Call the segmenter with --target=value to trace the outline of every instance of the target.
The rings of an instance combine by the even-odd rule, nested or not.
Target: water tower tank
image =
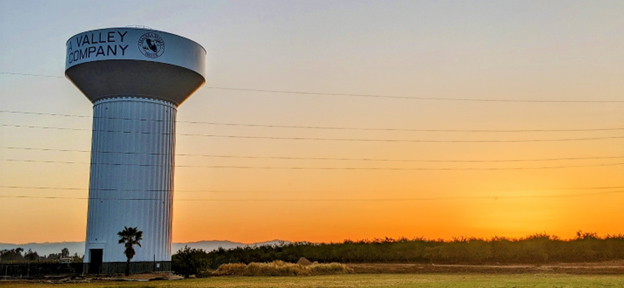
[[[205,83],[205,62],[206,52],[200,44],[183,37],[165,32],[141,28],[107,28],[80,33],[67,40],[66,68],[65,74],[93,104],[93,125],[86,243],[84,260],[87,273],[119,273],[124,271],[126,258],[123,245],[118,243],[119,238],[117,233],[126,227],[136,227],[143,232],[141,247],[135,246],[136,255],[132,259],[131,272],[158,271],[171,271],[172,216],[175,144],[175,126],[177,107]]]

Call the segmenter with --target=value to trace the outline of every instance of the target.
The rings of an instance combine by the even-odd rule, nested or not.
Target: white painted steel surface
[[[176,108],[205,83],[206,51],[201,45],[184,37],[157,30],[124,27],[92,30],[73,35],[66,43],[66,64],[65,75],[94,105],[94,113],[89,200],[85,262],[91,263],[90,249],[103,249],[102,263],[125,262],[124,246],[118,243],[117,233],[126,227],[136,227],[143,232],[142,247],[135,247],[136,253],[132,262],[171,261],[173,182]]]
[[[118,243],[117,233],[127,227],[136,227],[143,232],[142,247],[135,247],[136,254],[131,261],[171,261],[172,218],[174,161],[176,105],[166,101],[133,97],[120,97],[100,100],[94,103],[94,108],[92,150],[85,262],[90,262],[89,249],[103,249],[103,262],[126,262],[123,245]]]
[[[71,37],[66,44],[66,63],[65,76],[93,103],[103,99],[122,96],[127,97],[138,97],[165,100],[178,106],[205,83],[206,63],[206,51],[200,44],[183,37],[162,31],[134,28],[106,28],[79,33]]]
[[[205,78],[206,52],[201,45],[187,38],[166,32],[150,29],[122,27],[124,28],[109,28],[93,30],[80,33],[73,36],[66,42],[66,70],[74,66],[95,61],[114,60],[135,60],[164,63],[189,69],[199,74]]]

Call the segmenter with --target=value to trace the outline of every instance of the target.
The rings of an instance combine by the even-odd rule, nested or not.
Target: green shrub
[[[208,269],[209,265],[208,254],[204,250],[200,249],[194,249],[187,246],[180,249],[176,254],[172,255],[172,268],[173,272],[177,274],[182,275],[187,278],[191,275],[198,275],[203,271]]]

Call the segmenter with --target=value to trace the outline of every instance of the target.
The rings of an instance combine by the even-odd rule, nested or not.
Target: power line
[[[0,188],[9,189],[24,189],[45,190],[61,190],[80,191],[85,190],[84,188],[72,187],[59,187],[39,186],[0,186]],[[142,191],[144,190],[139,190]]]
[[[289,91],[283,90],[258,89],[227,87],[207,86],[206,89],[251,92],[257,92],[279,94],[312,95],[310,96],[334,96],[388,99],[413,100],[426,101],[450,101],[473,102],[488,102],[511,103],[583,103],[587,104],[594,103],[598,104],[603,103],[624,103],[624,101],[618,100],[544,100],[522,99],[505,99],[483,98],[465,98],[439,97],[419,97],[401,96],[387,95],[365,94],[332,93],[322,92]],[[60,78],[64,78],[59,76],[38,74],[7,72],[0,71],[0,74],[37,77]]]
[[[359,161],[382,162],[410,162],[433,163],[494,163],[517,162],[532,162],[555,161],[580,160],[622,159],[624,156],[604,157],[583,157],[561,158],[528,159],[491,160],[432,160],[424,159],[426,160],[408,159],[384,159],[362,158],[334,158],[312,157],[273,157],[251,156],[221,155],[184,154],[176,154],[176,156],[202,157],[221,158],[250,159],[265,159],[288,160],[312,160],[335,161]]]
[[[26,111],[3,110],[0,110],[0,113],[19,114],[27,115],[48,116],[70,117],[83,118],[87,118],[91,119],[92,118],[111,119],[134,120],[141,120],[143,119],[137,118],[117,118],[99,117],[95,117],[84,115],[69,114],[57,113],[40,112]],[[144,119],[144,121],[158,121],[160,120],[152,119]]]
[[[101,200],[124,201],[161,201],[164,199],[159,199],[137,198],[98,198],[80,197],[76,197],[54,196],[41,196],[19,195],[0,195],[0,198],[4,198],[33,199],[51,199],[74,200]]]
[[[589,160],[620,159],[624,158],[624,155],[620,156],[610,156],[578,157],[554,158],[526,159],[481,160],[442,160],[420,159],[386,159],[364,158],[342,158],[320,157],[297,157],[275,156],[259,156],[237,155],[223,155],[203,154],[181,153],[176,153],[175,157],[199,157],[216,158],[239,159],[263,159],[286,160],[311,160],[334,161],[356,161],[379,162],[410,162],[433,163],[495,163],[518,162],[535,162],[558,161]],[[96,151],[84,150],[62,149],[4,146],[0,146],[0,149],[14,150],[37,151],[68,152],[73,152],[99,154],[137,155],[160,156],[166,156],[170,153],[155,153],[133,152],[109,151]]]
[[[581,132],[604,131],[617,131],[624,130],[624,127],[606,128],[590,128],[568,129],[478,129],[410,129],[388,128],[337,127],[335,126],[307,126],[285,125],[272,125],[256,124],[234,123],[199,121],[176,121],[177,123],[198,124],[222,126],[256,127],[269,128],[305,129],[330,130],[342,130],[365,131],[384,131],[407,132],[441,132],[464,133],[516,133],[539,132]],[[105,116],[94,117],[83,115],[52,113],[38,112],[20,111],[0,110],[0,113],[5,113],[29,115],[70,117],[112,120],[162,122],[170,120],[139,118],[117,117],[103,117]]]
[[[539,142],[559,142],[582,141],[590,141],[616,139],[624,139],[624,136],[590,137],[550,139],[537,139],[515,140],[432,140],[428,139],[422,140],[390,139],[368,139],[346,138],[301,137],[258,136],[230,135],[192,133],[191,133],[177,133],[177,135],[184,136],[206,137],[219,138],[250,139],[279,140],[295,140],[299,141],[303,140],[318,141],[335,141],[358,142],[380,142],[403,143],[516,143]],[[146,135],[176,135],[176,133],[163,133],[144,131],[110,130],[98,130],[79,128],[58,127],[50,126],[26,125],[0,124],[0,127],[6,127],[53,130],[86,131],[109,133],[135,134]]]
[[[178,121],[181,123],[204,124],[210,125],[225,126],[257,127],[268,128],[304,129],[331,130],[342,130],[365,131],[383,131],[406,132],[428,132],[463,133],[516,133],[539,132],[581,132],[604,131],[613,131],[624,130],[624,127],[610,128],[599,128],[577,129],[535,129],[497,130],[492,130],[468,129],[464,130],[460,129],[410,129],[388,128],[369,128],[318,126],[304,126],[282,125],[247,124],[235,123],[205,122],[191,121]]]
[[[391,202],[414,201],[456,200],[493,200],[516,199],[530,199],[535,198],[539,199],[548,198],[560,198],[579,197],[598,196],[610,194],[617,194],[624,193],[624,191],[606,191],[602,192],[569,194],[559,195],[537,195],[515,196],[462,196],[440,197],[404,198],[338,198],[307,198],[302,199],[290,198],[281,199],[277,198],[271,199],[248,199],[244,198],[238,199],[223,199],[191,198],[174,199],[174,201],[185,201],[226,202]],[[14,195],[0,195],[0,198],[46,199],[77,200],[95,200],[118,201],[162,201],[165,199],[151,198],[121,198],[89,197],[50,196]]]
[[[581,141],[589,141],[615,139],[624,139],[624,137],[617,136],[613,137],[597,137],[575,138],[549,139],[539,139],[517,140],[427,140],[384,139],[366,139],[344,138],[333,138],[311,137],[288,137],[266,136],[252,136],[230,135],[202,134],[196,134],[182,133],[178,135],[189,136],[196,136],[220,138],[251,139],[282,140],[301,140],[324,141],[335,141],[358,142],[382,142],[405,143],[515,143],[538,142],[558,142]]]
[[[173,190],[157,189],[130,189],[108,188],[99,188],[95,189],[91,188],[67,187],[37,186],[27,186],[5,185],[0,185],[0,188],[4,189],[31,190],[43,190],[66,191],[85,191],[89,190],[94,191],[119,192],[162,192],[171,191]],[[318,191],[258,191],[224,190],[195,190],[173,189],[174,193],[182,192],[205,193],[297,193],[306,193],[311,192],[318,193]],[[532,191],[571,190],[599,190],[620,189],[624,188],[624,186],[591,186],[587,187],[572,187],[550,188],[531,189]],[[341,194],[341,192],[331,192],[335,194]],[[516,190],[503,190],[506,191],[513,192]]]
[[[287,91],[281,90],[254,89],[226,87],[219,87],[211,86],[213,87],[205,87],[209,89],[225,90],[251,92],[260,92],[282,94],[314,95],[319,96],[335,96],[356,97],[379,98],[392,99],[415,100],[447,101],[485,102],[523,103],[624,103],[624,101],[616,100],[542,100],[520,99],[496,99],[474,98],[451,98],[443,97],[439,98],[431,97],[419,97],[399,96],[385,95],[363,94],[328,93],[318,92]]]
[[[537,170],[558,169],[571,168],[598,167],[617,166],[624,165],[624,163],[589,164],[585,165],[566,165],[552,166],[530,167],[491,167],[481,168],[477,167],[463,168],[409,168],[365,167],[285,167],[263,166],[247,166],[225,165],[176,165],[175,168],[199,168],[222,169],[247,169],[270,170],[365,170],[376,171],[380,170],[391,171],[486,171],[509,170]],[[17,159],[0,159],[0,161],[13,162],[38,163],[55,164],[74,164],[114,166],[135,167],[172,167],[169,165],[139,164],[111,163],[94,163],[71,161],[41,160]]]
[[[12,75],[27,76],[39,77],[54,78],[62,78],[64,77],[50,75],[34,74],[25,73],[9,72],[0,72],[0,74]]]
[[[88,190],[91,191],[114,192],[168,192],[174,190],[156,189],[128,189],[106,188],[100,188],[96,189],[92,188],[64,187],[35,186],[0,186],[0,188],[6,189],[33,190],[50,190],[66,192],[75,191],[79,191],[84,192]],[[175,189],[175,193],[285,193],[287,192],[267,191],[247,191],[225,190],[193,190]],[[595,188],[587,188],[591,190],[596,189],[617,189],[610,187],[604,187],[602,188],[599,187]]]

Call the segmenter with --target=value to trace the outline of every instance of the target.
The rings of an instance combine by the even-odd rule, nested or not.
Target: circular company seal
[[[149,58],[158,58],[164,53],[165,49],[165,44],[162,38],[157,34],[153,32],[149,32],[144,34],[139,38],[138,43],[138,48],[141,53],[145,56]]]

